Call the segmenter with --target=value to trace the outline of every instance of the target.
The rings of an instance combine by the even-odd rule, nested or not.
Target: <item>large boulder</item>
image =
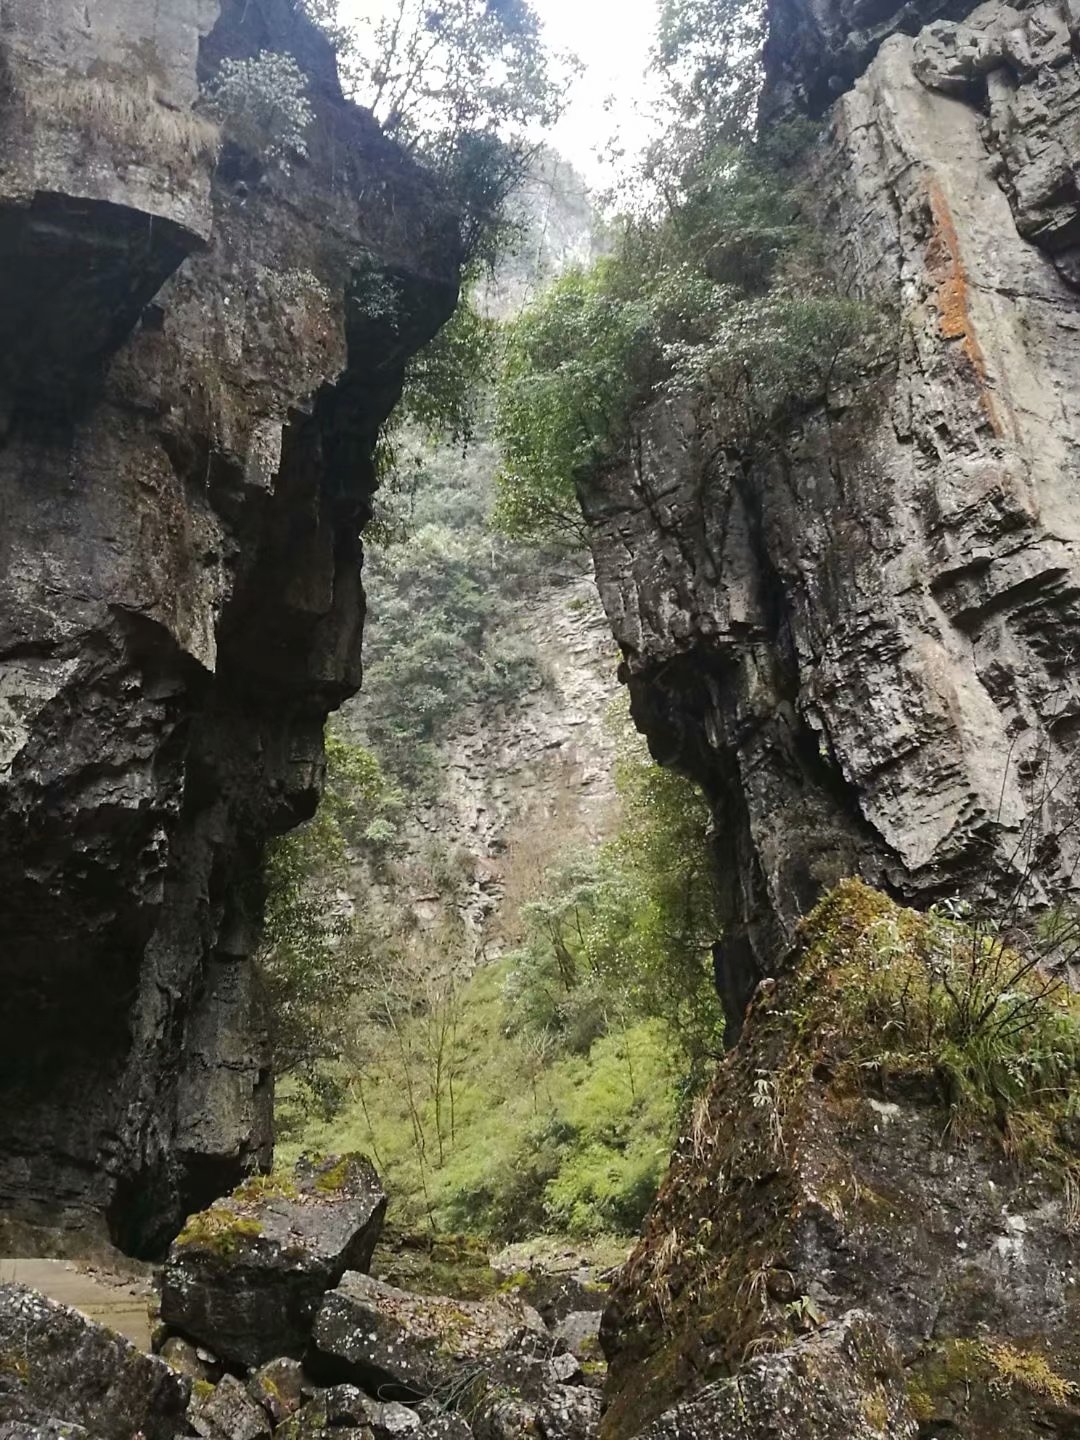
[[[525,1374],[534,1361],[519,1348],[522,1340],[532,1335],[541,1343],[549,1336],[538,1314],[516,1298],[503,1297],[478,1302],[410,1294],[364,1274],[349,1273],[324,1301],[314,1325],[311,1366],[320,1376],[350,1382],[381,1398],[408,1401],[427,1397],[452,1398],[467,1376],[470,1381],[480,1372],[493,1367]]]
[[[781,980],[758,991],[739,1046],[727,1056],[693,1112],[635,1254],[614,1286],[600,1335],[610,1366],[605,1399],[604,1440],[655,1436],[860,1435],[859,1429],[830,1428],[811,1406],[803,1429],[761,1419],[758,1429],[725,1428],[731,1376],[763,1388],[771,1373],[755,1368],[762,1355],[791,1352],[791,1367],[827,1365],[836,1405],[851,1414],[859,1385],[867,1415],[883,1413],[878,1378],[861,1379],[862,1340],[807,1350],[796,1343],[859,1311],[875,1317],[905,1369],[908,1395],[923,1434],[999,1440],[1080,1434],[1080,1288],[1077,1284],[1074,1182],[1080,1070],[1003,1094],[1000,1076],[1022,1075],[1057,1035],[1073,1036],[1075,999],[1004,990],[982,1027],[959,1039],[958,1007],[993,961],[987,936],[948,917],[906,910],[858,882],[846,881],[805,920],[802,948]],[[1030,1028],[1010,1041],[996,1031],[1003,1014]],[[707,1429],[701,1405],[712,1405],[719,1418]],[[878,1432],[896,1440],[907,1432],[897,1423]],[[980,1070],[993,1046],[999,1071]],[[671,1411],[679,1423],[647,1430]],[[1009,984],[1012,961],[997,973]]]
[[[435,1406],[425,1424],[438,1426],[449,1415],[466,1416],[474,1440],[514,1440],[520,1436],[542,1435],[547,1440],[587,1440],[598,1432],[600,1397],[595,1391],[568,1382],[567,1367],[577,1379],[580,1366],[544,1325],[540,1315],[518,1298],[501,1296],[479,1302],[415,1295],[365,1275],[349,1274],[322,1304],[315,1326],[309,1366],[323,1379],[343,1379],[384,1399],[415,1402],[427,1399]]]
[[[902,1368],[882,1329],[870,1316],[856,1312],[785,1351],[756,1358],[738,1377],[710,1387],[692,1400],[673,1408],[642,1433],[641,1440],[770,1440],[782,1436],[786,1440],[912,1440],[920,1430],[909,1404]]]
[[[228,1363],[254,1367],[281,1356],[302,1357],[321,1298],[350,1270],[364,1270],[370,1262],[385,1211],[386,1197],[374,1168],[365,1156],[321,1159],[303,1158],[289,1177],[267,1177],[245,1183],[227,1199],[191,1218],[170,1249],[163,1275],[161,1313],[164,1324],[206,1346]]]
[[[73,1435],[81,1425],[97,1440],[130,1440],[137,1434],[145,1440],[166,1440],[183,1433],[191,1383],[159,1359],[141,1353],[128,1340],[72,1310],[22,1286],[0,1286],[0,1431],[10,1440],[23,1440],[31,1435]]]

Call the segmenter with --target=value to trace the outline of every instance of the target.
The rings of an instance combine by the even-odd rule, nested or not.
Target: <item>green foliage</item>
[[[395,424],[410,423],[419,429],[429,441],[464,447],[473,441],[488,392],[496,355],[496,329],[492,322],[479,313],[466,293],[448,324],[409,364],[403,398],[395,417]]]
[[[554,1229],[581,1236],[635,1230],[650,1203],[667,1162],[676,1119],[677,1093],[664,1036],[659,1026],[643,1021],[599,1038],[588,1055],[543,1054],[530,1037],[506,1034],[506,966],[504,962],[480,969],[458,992],[451,1050],[443,1057],[441,1115],[437,1115],[435,1052],[429,1018],[415,1014],[369,1040],[372,1051],[363,1070],[351,1075],[352,1101],[332,1124],[310,1126],[303,1143],[361,1144],[374,1152],[393,1199],[397,1223],[430,1226],[436,1231],[469,1231],[500,1240],[519,1239]]]
[[[620,456],[654,344],[651,312],[646,301],[621,293],[624,267],[604,260],[588,274],[574,270],[555,283],[512,330],[499,395],[497,429],[503,460],[495,522],[508,535],[535,542],[585,542],[577,496],[577,485],[582,475]]]
[[[367,944],[343,896],[348,882],[348,848],[360,842],[377,855],[385,853],[395,837],[403,799],[372,754],[331,734],[327,736],[327,784],[324,799],[312,822],[269,845],[265,873],[267,896],[260,964],[268,993],[276,1074],[298,1076],[316,1098],[328,1103],[334,1098],[321,1063],[339,1055],[348,1003],[359,987],[368,967]]]
[[[941,1090],[958,1124],[993,1123],[1001,1128],[1014,1154],[1046,1160],[1057,1156],[1067,1169],[1075,1166],[1070,1139],[1061,1127],[1074,1119],[1080,1105],[1080,1004],[1063,981],[1044,971],[1039,949],[1015,948],[993,925],[962,906],[935,907],[925,915],[902,909],[857,881],[847,881],[831,894],[805,923],[810,965],[819,964],[825,985],[805,1023],[820,1026],[845,1048],[848,1065],[856,1072],[919,1077]]]
[[[380,512],[381,535],[399,541],[370,551],[366,575],[371,613],[369,652],[362,711],[366,740],[397,780],[411,790],[431,791],[437,746],[466,706],[480,701],[495,703],[516,698],[541,681],[533,647],[512,632],[512,603],[536,561],[490,531],[492,453],[480,442],[466,456],[448,449],[419,448],[409,491],[398,490]]]
[[[467,255],[473,260],[492,261],[504,239],[506,201],[524,177],[535,146],[535,131],[550,128],[560,116],[574,62],[567,56],[552,56],[544,46],[540,21],[528,0],[444,0],[436,7],[423,0],[397,0],[383,16],[362,20],[366,33],[342,23],[339,0],[300,0],[301,6],[335,45],[345,87],[374,112],[388,134],[442,176],[460,205]]]
[[[515,959],[509,987],[512,1022],[531,1034],[548,1036],[574,1053],[587,1051],[595,1038],[628,1019],[661,1021],[674,1065],[695,1082],[707,1062],[722,1050],[723,1017],[713,981],[711,947],[721,930],[714,858],[707,838],[709,814],[702,797],[687,780],[650,762],[640,743],[625,737],[616,779],[622,802],[622,820],[617,837],[595,854],[569,859],[549,874],[545,896],[522,909],[529,941]]]
[[[830,402],[838,388],[880,364],[881,318],[871,306],[838,293],[815,257],[789,174],[768,155],[765,144],[735,146],[715,141],[660,181],[662,201],[643,218],[624,220],[614,255],[557,283],[514,327],[498,394],[497,431],[504,453],[497,518],[507,533],[528,538],[582,535],[578,500],[607,466],[630,463],[634,415],[653,395],[688,395],[715,429],[721,447],[744,455],[758,444],[780,445],[789,422],[803,411]]]
[[[687,783],[655,766],[626,736],[617,776],[623,817],[619,835],[597,855],[565,861],[549,874],[544,895],[525,909],[527,942],[523,952],[477,969],[461,929],[447,924],[435,934],[414,933],[378,947],[351,1008],[352,1037],[342,1036],[344,1058],[333,1074],[351,1098],[334,1124],[307,1128],[305,1145],[370,1148],[388,1181],[399,1221],[514,1240],[552,1229],[580,1236],[636,1230],[650,1204],[666,1165],[685,1086],[719,1049],[722,1018],[711,975],[710,944],[716,933],[716,897],[709,859],[706,806]],[[438,887],[449,895],[456,884],[449,868]]]

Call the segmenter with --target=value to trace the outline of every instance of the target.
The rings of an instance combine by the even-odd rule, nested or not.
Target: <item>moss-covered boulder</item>
[[[761,1355],[786,1351],[857,1309],[876,1319],[902,1366],[908,1401],[922,1434],[1001,1440],[1080,1433],[1080,1274],[1076,1242],[1078,1175],[1075,1116],[1080,1106],[1080,1016],[1075,998],[1030,967],[1028,956],[962,915],[907,911],[864,885],[850,880],[836,889],[804,924],[801,944],[779,979],[759,988],[741,1039],[690,1118],[642,1240],[614,1287],[601,1332],[609,1363],[605,1440],[629,1440],[672,1407],[693,1399],[700,1422],[703,1389],[736,1377],[741,1384]],[[679,1435],[729,1434],[686,1422]],[[801,1440],[818,1429],[774,1431]]]
[[[303,1357],[320,1300],[350,1270],[363,1270],[369,1265],[385,1212],[386,1197],[374,1168],[365,1156],[354,1155],[324,1159],[302,1158],[291,1175],[263,1177],[246,1182],[227,1199],[192,1217],[170,1248],[162,1280],[161,1318],[169,1328],[203,1345],[231,1364],[254,1367],[281,1356]]]
[[[9,1435],[59,1435],[83,1428],[97,1440],[129,1440],[138,1433],[148,1440],[168,1440],[186,1432],[185,1414],[191,1383],[157,1358],[145,1355],[122,1336],[37,1292],[15,1285],[0,1286],[0,1427],[12,1425]]]

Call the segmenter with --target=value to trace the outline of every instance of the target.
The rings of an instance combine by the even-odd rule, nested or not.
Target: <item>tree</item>
[[[535,132],[554,126],[562,110],[575,62],[568,56],[554,56],[544,46],[540,21],[528,0],[394,0],[387,13],[368,22],[362,36],[341,25],[337,0],[302,0],[305,9],[337,46],[344,81],[357,100],[371,109],[388,134],[444,177],[461,204],[467,252],[473,261],[491,262],[504,240],[505,202],[524,177],[536,147]]]
[[[309,824],[273,842],[268,850],[265,874],[267,893],[263,939],[258,958],[268,994],[275,1070],[278,1077],[293,1077],[323,1106],[334,1100],[334,1088],[323,1063],[341,1054],[350,1003],[364,981],[369,961],[370,943],[347,900],[349,845],[363,844],[377,853],[392,843],[403,802],[400,793],[386,778],[374,755],[331,734],[327,738],[327,789],[317,814]]]

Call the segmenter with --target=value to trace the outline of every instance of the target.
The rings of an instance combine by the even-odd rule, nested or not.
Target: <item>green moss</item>
[[[278,1198],[295,1201],[300,1199],[300,1193],[292,1177],[280,1171],[265,1175],[256,1175],[243,1182],[232,1194],[230,1199],[233,1204],[241,1206],[253,1206],[270,1199]]]
[[[981,1435],[1011,1435],[1013,1419],[1011,1408],[1002,1401],[1032,1401],[1055,1410],[1067,1408],[1080,1397],[1080,1387],[1059,1374],[1045,1355],[1037,1350],[1019,1348],[1014,1341],[962,1338],[949,1340],[918,1361],[909,1374],[908,1393],[913,1412],[921,1424],[948,1417],[959,1407],[977,1416]]]
[[[253,1240],[261,1236],[262,1230],[259,1220],[223,1206],[214,1207],[191,1216],[175,1242],[177,1246],[204,1249],[222,1257],[231,1257]]]
[[[353,1157],[349,1155],[344,1155],[336,1163],[318,1174],[315,1183],[316,1190],[323,1194],[337,1194],[343,1191],[348,1181],[351,1171]]]
[[[214,1392],[215,1386],[210,1382],[204,1379],[195,1379],[192,1385],[192,1393],[193,1397],[202,1400],[208,1399]]]
[[[613,1362],[604,1440],[620,1440],[702,1383],[733,1375],[756,1353],[788,1345],[805,1322],[796,1296],[812,1277],[788,1274],[805,1223],[846,1226],[849,1213],[887,1238],[893,1228],[905,1233],[913,1224],[912,1197],[866,1188],[852,1163],[867,1123],[866,1095],[898,1096],[940,1113],[943,1147],[965,1130],[980,1145],[1003,1143],[1011,1160],[1026,1160],[1033,1176],[1071,1186],[1077,1162],[1068,1149],[1067,1115],[1080,1101],[1080,1009],[1062,989],[1020,973],[1016,955],[963,919],[906,910],[858,881],[845,881],[803,923],[801,953],[794,968],[758,995],[740,1046],[721,1063],[712,1088],[695,1109],[645,1232],[612,1296],[623,1340]],[[978,1364],[985,1388],[1054,1383],[1029,1355],[1024,1363],[957,1343],[941,1361],[947,1373],[913,1375],[913,1403],[929,1418],[937,1383],[947,1388],[956,1367]],[[1016,1036],[992,1019],[1003,1004],[1006,1017],[1019,1005],[1024,1027]]]

